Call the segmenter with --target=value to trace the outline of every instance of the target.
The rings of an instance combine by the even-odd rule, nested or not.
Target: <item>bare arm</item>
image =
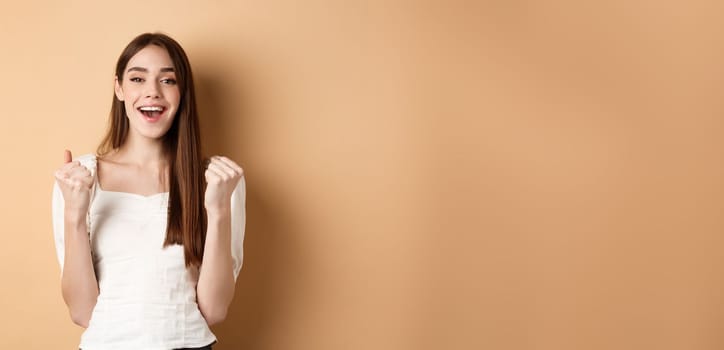
[[[71,213],[65,213],[65,244],[64,267],[61,282],[61,286],[63,298],[69,309],[70,315],[73,322],[87,329],[99,292],[98,285],[93,266],[91,255],[90,245],[85,216]]]
[[[232,200],[236,188],[243,176],[243,171],[236,163],[225,157],[211,157],[211,161],[205,173],[207,184],[204,202],[207,215],[207,231],[203,257],[197,287],[197,301],[201,312],[210,326],[224,320],[234,295],[236,277],[234,267],[234,258],[232,254],[232,215],[240,216],[233,212],[234,206]],[[236,217],[237,225],[240,218]],[[241,209],[238,204],[236,209]],[[241,195],[237,194],[236,199]]]
[[[217,213],[208,212],[208,225],[203,260],[200,270],[199,279],[197,287],[197,299],[200,311],[210,326],[224,320],[229,306],[234,296],[235,284],[231,251],[231,235],[230,210],[223,210]]]
[[[83,327],[87,327],[99,293],[98,285],[93,266],[86,217],[89,208],[90,192],[93,181],[93,177],[90,171],[78,161],[72,161],[72,153],[66,149],[63,164],[55,173],[56,182],[53,194],[53,221],[57,247],[62,270],[61,283],[62,296],[69,310],[70,315],[73,322]]]

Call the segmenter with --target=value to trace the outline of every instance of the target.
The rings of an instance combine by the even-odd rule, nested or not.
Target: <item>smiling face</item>
[[[117,98],[124,103],[126,113],[130,126],[129,132],[148,138],[159,139],[164,136],[171,126],[179,106],[180,95],[173,63],[166,49],[155,45],[148,45],[137,53],[130,59],[123,72],[122,81],[117,76],[115,83],[115,93]]]

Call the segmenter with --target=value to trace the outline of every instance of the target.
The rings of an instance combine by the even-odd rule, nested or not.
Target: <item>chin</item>
[[[168,130],[169,129],[167,129],[162,132],[154,132],[142,133],[141,135],[147,138],[156,139],[163,139],[166,134]]]

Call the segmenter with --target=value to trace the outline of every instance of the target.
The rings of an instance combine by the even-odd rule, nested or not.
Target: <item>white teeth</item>
[[[139,110],[144,111],[162,111],[163,109],[162,107],[158,106],[143,106],[145,107],[140,107]]]

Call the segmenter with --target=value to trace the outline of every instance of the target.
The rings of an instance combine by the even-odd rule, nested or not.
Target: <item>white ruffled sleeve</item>
[[[52,222],[54,234],[54,238],[56,253],[59,262],[61,273],[62,274],[64,259],[64,199],[57,181],[54,182],[52,197]]]
[[[233,264],[234,279],[236,280],[243,264],[243,245],[245,233],[246,214],[245,210],[246,192],[245,177],[242,176],[231,196],[231,245]]]

